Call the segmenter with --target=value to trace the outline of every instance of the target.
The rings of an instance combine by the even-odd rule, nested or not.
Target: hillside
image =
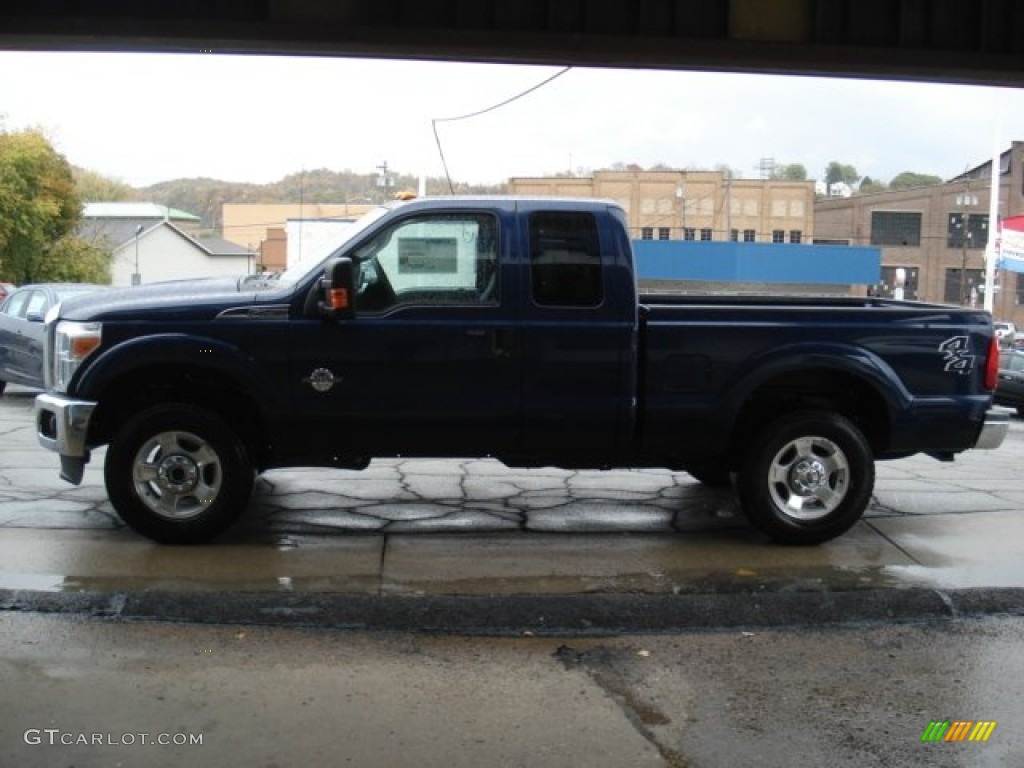
[[[380,177],[377,173],[362,174],[347,170],[314,169],[291,174],[275,182],[264,184],[233,182],[204,177],[172,180],[138,188],[108,179],[92,172],[75,168],[75,174],[82,200],[89,202],[134,200],[158,203],[201,216],[204,229],[219,231],[221,226],[221,206],[226,203],[236,204],[255,203],[302,203],[384,202],[400,190],[418,190],[419,180],[411,175],[392,174],[387,189],[379,184]],[[456,184],[456,194],[501,194],[505,185],[478,185]],[[447,182],[442,178],[428,178],[427,194],[449,194]]]
[[[158,183],[138,190],[140,198],[193,213],[202,217],[204,228],[219,230],[221,226],[221,206],[226,203],[238,204],[251,203],[302,203],[382,202],[393,197],[396,191],[408,189],[416,191],[419,181],[411,176],[395,175],[387,189],[378,185],[378,176],[374,174],[358,174],[347,170],[339,172],[321,168],[289,175],[276,182],[262,185],[247,183],[228,182],[209,178],[181,179]],[[503,191],[503,186],[478,186],[462,185],[456,189],[457,193],[495,194]],[[447,185],[443,179],[427,179],[427,192],[431,194],[447,194]]]

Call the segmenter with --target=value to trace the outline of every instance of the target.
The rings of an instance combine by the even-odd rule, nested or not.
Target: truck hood
[[[71,299],[61,305],[60,318],[80,321],[98,321],[172,318],[176,320],[199,320],[212,318],[224,310],[256,303],[279,304],[288,303],[293,286],[280,286],[272,280],[257,280],[250,277],[216,277],[162,282],[127,288],[114,288]]]

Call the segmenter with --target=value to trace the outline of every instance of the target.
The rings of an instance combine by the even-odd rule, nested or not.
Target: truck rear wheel
[[[845,417],[829,412],[805,411],[791,414],[773,422],[760,431],[752,442],[738,477],[737,487],[743,509],[753,525],[778,542],[788,544],[816,544],[832,539],[852,527],[860,518],[870,501],[874,483],[874,460],[869,444],[858,428]]]
[[[115,509],[122,519],[137,532],[162,543],[189,544],[202,542],[225,530],[241,515],[247,505],[253,484],[253,472],[244,446],[227,423],[210,411],[187,404],[167,404],[146,409],[128,420],[116,433],[109,446],[104,469],[106,488]]]

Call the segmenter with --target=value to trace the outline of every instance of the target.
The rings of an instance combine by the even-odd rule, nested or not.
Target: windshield
[[[357,238],[380,219],[390,210],[391,206],[387,205],[381,205],[370,210],[344,232],[344,237],[336,244],[334,251],[351,241]],[[301,281],[306,276],[321,268],[325,260],[321,259],[299,263],[273,276],[267,276],[279,284],[293,284]]]

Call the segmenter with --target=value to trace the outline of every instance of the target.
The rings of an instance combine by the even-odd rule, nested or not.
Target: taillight
[[[986,390],[993,391],[996,389],[998,379],[999,361],[999,352],[998,339],[994,336],[990,341],[985,367],[984,386]]]

